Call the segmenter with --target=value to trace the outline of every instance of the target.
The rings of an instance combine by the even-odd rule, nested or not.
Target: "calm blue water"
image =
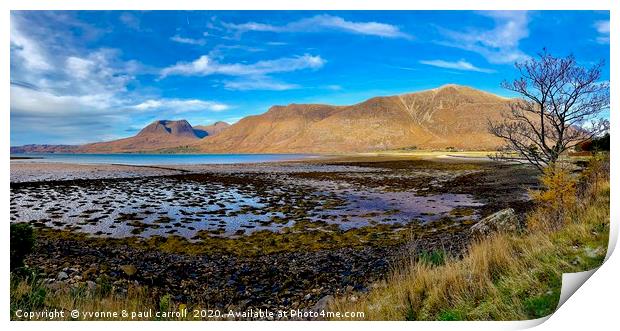
[[[228,164],[269,162],[306,159],[317,155],[302,154],[11,154],[11,157],[29,157],[33,159],[14,160],[18,162],[53,162],[66,163],[89,164],[113,164],[136,165],[177,165],[200,164]]]

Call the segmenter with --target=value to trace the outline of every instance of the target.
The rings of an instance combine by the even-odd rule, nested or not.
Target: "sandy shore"
[[[11,159],[10,174],[10,183],[84,179],[98,179],[129,178],[172,175],[186,173],[218,172],[231,173],[241,172],[274,173],[303,172],[309,171],[323,172],[342,171],[341,167],[334,165],[341,163],[372,162],[399,161],[407,159],[415,159],[432,160],[440,162],[491,162],[483,152],[448,153],[444,152],[420,152],[402,153],[385,152],[381,153],[366,153],[335,155],[326,155],[309,159],[293,161],[278,161],[258,163],[217,164],[175,165],[133,165],[111,164],[85,164],[33,161],[29,159]],[[349,171],[369,171],[351,165]],[[330,162],[331,166],[324,164]]]
[[[192,173],[236,173],[240,172],[249,173],[277,173],[306,172],[310,171],[323,172],[341,171],[342,167],[335,165],[326,165],[321,163],[329,160],[350,161],[349,157],[330,158],[326,157],[321,159],[315,159],[304,161],[284,161],[257,163],[219,164],[173,165],[133,165],[111,164],[85,164],[50,162],[33,162],[26,160],[12,160],[10,168],[10,182],[14,183],[85,179],[98,179],[131,178],[174,175]],[[347,169],[352,172],[361,171],[368,171],[368,169],[351,166]]]

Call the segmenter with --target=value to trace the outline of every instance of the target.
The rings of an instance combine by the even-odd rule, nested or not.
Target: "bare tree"
[[[496,158],[503,160],[515,159],[515,153],[520,159],[524,159],[542,171],[547,166],[554,166],[562,154],[578,144],[608,131],[610,122],[599,118],[600,113],[609,108],[609,83],[600,81],[602,62],[590,68],[586,68],[579,66],[572,55],[565,58],[556,58],[543,49],[537,58],[514,64],[521,76],[512,82],[504,81],[501,86],[520,95],[520,97],[510,104],[510,112],[504,115],[503,121],[495,122],[489,121],[489,131],[494,135],[505,140],[506,144]]]

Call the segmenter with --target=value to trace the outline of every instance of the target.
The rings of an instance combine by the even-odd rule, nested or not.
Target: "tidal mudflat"
[[[264,164],[147,167],[103,166],[103,172],[89,171],[93,166],[56,165],[11,163],[11,222],[27,222],[37,228],[38,245],[28,264],[39,266],[50,284],[55,286],[87,284],[92,287],[109,286],[122,293],[131,284],[147,285],[155,296],[169,294],[179,302],[191,302],[219,308],[313,308],[322,297],[380,286],[382,277],[411,249],[424,250],[440,249],[458,255],[469,242],[468,229],[481,218],[506,207],[527,208],[526,190],[536,183],[533,171],[523,166],[461,160],[371,157],[348,157],[307,161]]]

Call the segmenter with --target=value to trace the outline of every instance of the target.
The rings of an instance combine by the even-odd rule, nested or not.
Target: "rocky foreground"
[[[389,270],[408,260],[416,252],[439,250],[458,256],[470,242],[470,227],[483,217],[507,207],[526,208],[527,204],[522,198],[527,186],[535,184],[530,170],[520,166],[499,167],[493,164],[481,164],[403,160],[374,162],[366,160],[337,161],[245,167],[245,173],[239,173],[239,166],[215,167],[209,169],[142,169],[136,171],[155,171],[150,180],[138,175],[137,180],[190,182],[206,185],[225,177],[226,185],[247,187],[242,193],[254,195],[258,202],[272,201],[263,207],[271,213],[280,213],[296,222],[289,228],[278,232],[260,231],[229,237],[210,232],[191,238],[172,236],[135,236],[112,239],[103,234],[89,234],[60,216],[55,221],[33,220],[38,236],[35,252],[26,261],[27,265],[39,269],[48,286],[60,290],[76,287],[111,290],[122,294],[135,285],[146,287],[154,298],[169,295],[177,302],[224,309],[321,309],[332,296],[345,296],[354,301],[359,293],[381,285]],[[412,199],[416,196],[438,197],[448,193],[469,196],[481,204],[463,208],[453,208],[437,219],[437,215],[423,215],[404,223],[389,215],[409,215],[403,211],[385,210],[356,216],[368,218],[368,224],[356,228],[350,219],[355,211],[347,197],[356,191],[382,193],[393,199],[395,192],[410,192]],[[11,183],[12,221],[20,221],[19,213],[24,213],[17,196],[26,201],[30,191],[44,197],[40,190],[43,186],[57,202],[64,199],[63,194],[80,187],[99,190],[107,188],[111,179],[116,187],[139,181],[127,179],[113,179],[104,176],[80,181],[54,182],[59,189],[46,188],[50,181]],[[285,200],[300,194],[308,199],[299,211],[273,202],[274,191]],[[224,211],[217,217],[240,214],[238,210]],[[183,194],[167,203],[184,204]],[[318,215],[329,215],[323,220],[307,221]],[[134,224],[129,218],[114,222]],[[320,203],[324,194],[330,204]],[[136,216],[142,213],[136,203]],[[136,190],[131,194],[140,195],[144,191]],[[60,213],[55,208],[51,215]]]

